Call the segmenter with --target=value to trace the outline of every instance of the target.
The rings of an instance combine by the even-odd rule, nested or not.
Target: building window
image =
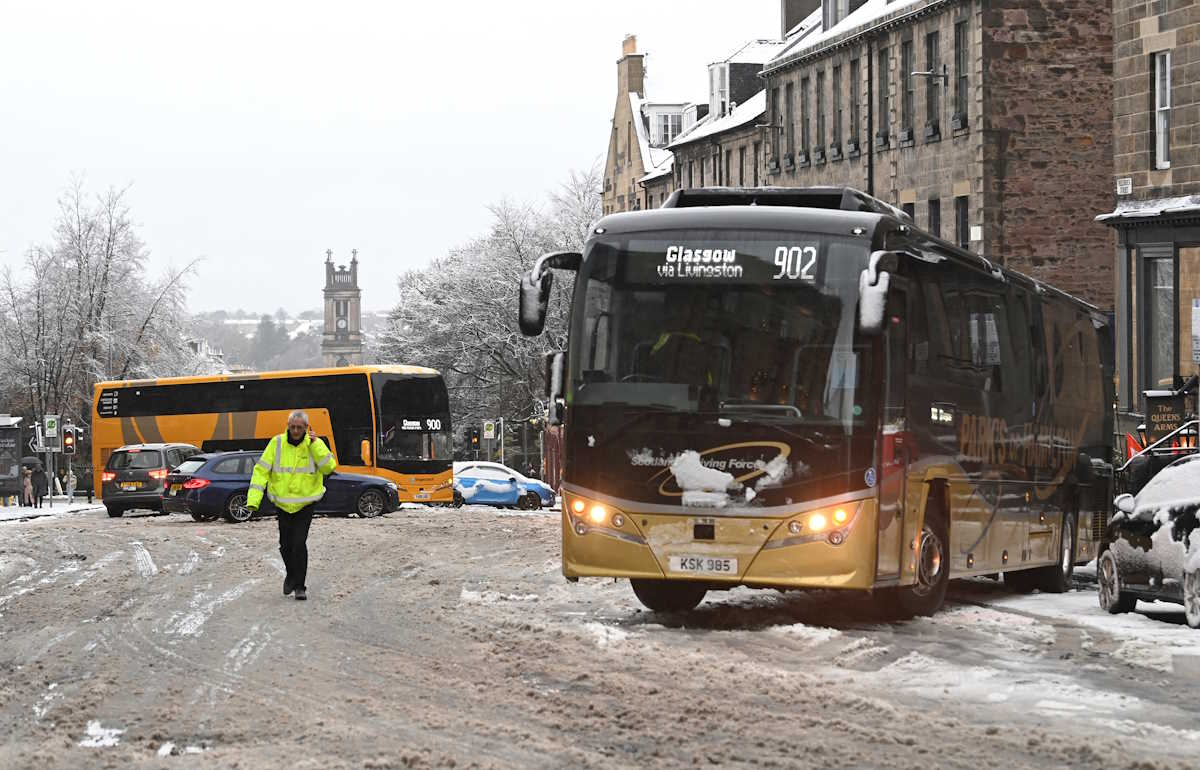
[[[877,136],[877,145],[887,146],[890,133],[889,98],[888,67],[888,48],[881,48],[878,54],[878,68],[877,77],[879,130]]]
[[[802,127],[801,138],[801,150],[806,156],[810,150],[810,138],[809,127],[810,121],[809,82],[809,78],[803,78],[801,82],[801,123]]]
[[[915,96],[915,84],[911,73],[914,69],[913,52],[913,41],[909,39],[903,41],[901,45],[901,64],[900,76],[903,87],[902,100],[901,123],[900,127],[902,135],[899,140],[904,141],[911,138],[913,123]]]
[[[857,148],[860,134],[861,118],[861,94],[862,90],[861,77],[861,67],[860,60],[856,58],[850,62],[850,120],[848,130],[848,140]]]
[[[957,127],[965,128],[967,124],[968,102],[968,87],[969,83],[968,74],[969,63],[968,54],[968,24],[965,20],[955,24],[955,45],[956,79],[955,102],[955,115]]]
[[[940,72],[940,32],[936,30],[926,34],[926,58],[927,72],[934,73],[926,78],[927,124],[925,134],[927,138],[940,135],[940,124],[939,120],[941,112],[940,97],[940,90],[943,81],[935,75]]]
[[[1155,115],[1155,169],[1170,169],[1171,90],[1171,52],[1166,51],[1153,54],[1154,97]]]
[[[901,207],[902,211],[911,219],[915,222],[915,203],[912,202],[902,203]]]
[[[724,184],[728,186],[732,181],[731,169],[732,161],[732,150],[728,148],[725,152],[724,178]]]
[[[752,174],[753,186],[756,187],[759,185],[759,166],[760,160],[761,142],[755,142],[753,145],[752,170]]]
[[[831,147],[835,147],[840,152],[843,136],[842,132],[843,122],[843,97],[842,90],[841,65],[835,65],[832,70],[832,89],[834,122],[832,130],[832,142]]]
[[[794,92],[793,83],[788,82],[785,87],[786,130],[786,153],[789,159],[794,158],[795,146],[794,103]]]
[[[771,129],[771,142],[770,147],[772,151],[773,162],[778,163],[780,152],[780,142],[779,138],[782,132],[784,124],[784,120],[780,108],[780,100],[779,87],[772,89],[771,98],[773,119]]]
[[[712,180],[714,185],[718,186],[722,184],[722,179],[720,163],[720,153],[719,150],[712,155]]]
[[[694,168],[695,164],[693,160],[688,160],[687,184],[688,188],[694,187]]]
[[[816,110],[816,148],[823,154],[826,139],[825,126],[826,121],[825,102],[825,73],[823,69],[817,73],[815,82],[816,86],[815,100]]]
[[[630,121],[627,126],[627,139],[626,152],[627,166],[632,166],[632,161],[631,142],[633,130],[632,127],[632,122]]]
[[[664,113],[659,115],[659,140],[660,144],[665,145],[669,144],[681,132],[682,122],[682,114],[668,114]]]
[[[928,199],[928,223],[930,233],[940,238],[941,236],[941,212],[940,199]]]
[[[960,196],[955,198],[955,241],[962,249],[969,249],[969,219],[968,196]]]
[[[745,172],[746,150],[744,145],[739,148],[738,175],[738,186],[741,187],[745,186]]]
[[[1148,377],[1145,384],[1148,389],[1174,387],[1175,313],[1175,294],[1173,257],[1148,259],[1144,260],[1146,292],[1144,299],[1144,333],[1142,338],[1145,343],[1145,370]]]

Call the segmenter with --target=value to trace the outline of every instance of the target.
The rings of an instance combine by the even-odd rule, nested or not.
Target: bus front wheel
[[[649,609],[658,612],[683,612],[693,610],[704,598],[708,590],[704,585],[692,582],[645,579],[631,579],[631,586],[639,601]]]
[[[927,511],[917,552],[916,566],[916,584],[899,589],[898,597],[899,603],[905,614],[912,616],[929,616],[934,614],[943,604],[949,581],[949,544],[945,517],[941,510],[932,508]]]

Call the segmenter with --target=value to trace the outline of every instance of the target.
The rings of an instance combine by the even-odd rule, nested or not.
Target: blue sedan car
[[[231,522],[245,522],[254,514],[245,506],[254,465],[261,455],[261,451],[236,451],[223,453],[194,455],[172,470],[167,477],[163,495],[163,511],[169,513],[187,513],[199,522],[222,516]],[[325,479],[326,494],[316,505],[316,514],[343,514],[356,513],[361,517],[372,517],[399,509],[397,486],[383,479],[364,475],[336,472]],[[264,498],[259,515],[274,512],[273,506]]]
[[[550,486],[539,480],[529,478],[506,466],[491,461],[454,462],[455,503],[482,504],[506,507],[514,506],[523,510],[532,510],[552,506],[555,502],[555,492]]]

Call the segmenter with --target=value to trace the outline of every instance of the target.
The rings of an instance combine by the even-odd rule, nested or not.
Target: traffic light
[[[479,428],[471,428],[469,431],[469,443],[471,449],[476,450],[480,448],[481,433]]]
[[[71,455],[75,454],[76,448],[76,434],[73,426],[64,426],[62,438],[62,453],[65,455]]]

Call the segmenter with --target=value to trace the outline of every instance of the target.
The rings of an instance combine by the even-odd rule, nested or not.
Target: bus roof
[[[376,365],[286,370],[237,374],[228,374],[161,378],[153,379],[97,382],[96,387],[122,387],[181,384],[292,378],[337,375],[374,374],[390,374],[424,376],[441,376],[437,370],[425,367],[406,365]]]

